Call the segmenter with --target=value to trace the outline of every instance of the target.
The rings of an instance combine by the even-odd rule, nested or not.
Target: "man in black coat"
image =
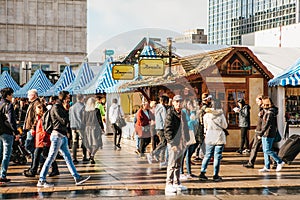
[[[180,179],[180,175],[181,161],[184,153],[187,146],[186,144],[189,139],[189,134],[188,123],[184,112],[181,112],[182,106],[182,97],[179,95],[175,95],[172,101],[173,105],[167,112],[164,128],[164,132],[167,143],[168,153],[169,157],[167,171],[167,175],[165,193],[175,193],[178,191],[188,190],[185,186],[181,185]]]

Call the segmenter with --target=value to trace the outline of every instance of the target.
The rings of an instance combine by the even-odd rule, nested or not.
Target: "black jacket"
[[[245,105],[240,109],[239,114],[239,127],[246,127],[250,128],[250,107],[249,105]]]
[[[0,109],[1,119],[0,130],[0,134],[6,133],[7,134],[13,135],[14,134],[18,134],[16,123],[16,116],[14,111],[13,104],[7,100],[6,99],[2,99],[0,103],[0,108],[2,107],[1,111]]]
[[[63,106],[60,100],[58,100],[56,104],[55,103],[51,109],[50,113],[53,126],[53,130],[55,130],[65,135],[67,134],[68,127],[69,123],[69,116],[68,112]]]
[[[186,141],[189,141],[189,132],[188,125],[185,114],[184,112],[177,113],[173,106],[171,108],[167,110],[167,113],[165,121],[164,130],[164,134],[167,141],[167,143],[169,143],[172,145],[179,145],[180,141],[180,136],[177,137],[177,134],[182,134],[180,129],[181,125],[181,116],[183,121],[182,127],[183,125],[182,130],[184,130],[184,136]]]
[[[277,128],[277,122],[278,108],[274,106],[274,107],[269,108],[264,110],[264,115],[262,121],[262,127],[261,131],[257,131],[257,133],[261,136],[265,137],[274,138],[276,134]]]

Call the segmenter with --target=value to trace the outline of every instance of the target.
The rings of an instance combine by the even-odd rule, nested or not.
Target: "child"
[[[50,134],[49,134],[45,131],[44,130],[42,124],[42,117],[45,111],[47,110],[45,105],[42,103],[38,103],[35,108],[36,115],[37,115],[35,131],[32,132],[32,136],[35,137],[35,146],[34,157],[33,161],[32,166],[30,169],[24,171],[24,175],[27,177],[35,177],[41,158],[41,154],[43,157],[43,161],[41,164],[41,168],[46,158],[47,158],[50,146]],[[59,175],[59,173],[56,161],[55,160],[52,164],[52,171],[49,175],[50,177],[53,176]]]

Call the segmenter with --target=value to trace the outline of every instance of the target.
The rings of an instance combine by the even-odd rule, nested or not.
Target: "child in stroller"
[[[11,156],[10,160],[16,164],[25,165],[27,162],[27,157],[29,154],[26,150],[24,146],[24,137],[23,139],[24,134],[22,134],[22,138],[21,136],[19,140],[14,140],[13,145]]]

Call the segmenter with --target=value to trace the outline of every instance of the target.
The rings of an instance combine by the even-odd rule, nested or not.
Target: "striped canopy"
[[[4,88],[9,87],[13,89],[14,91],[15,92],[19,90],[20,88],[20,87],[10,75],[7,71],[4,71],[0,76],[0,90]]]
[[[16,97],[27,97],[27,92],[32,89],[36,89],[38,92],[38,94],[41,94],[46,91],[53,86],[53,85],[43,72],[41,69],[38,69],[27,83],[13,95]]]
[[[112,57],[108,57],[102,66],[105,69],[95,77],[91,83],[87,85],[79,91],[76,93],[89,94],[104,93],[109,88],[113,87],[118,81],[113,79],[112,76],[113,58]]]
[[[294,86],[299,86],[300,84],[300,59],[298,59],[296,63],[291,66],[287,69],[280,75],[270,80],[268,83],[269,86],[279,86],[277,85],[285,86],[289,85]]]
[[[88,63],[84,62],[80,68],[78,73],[74,81],[67,87],[63,90],[66,90],[70,92],[70,94],[75,94],[79,93],[76,91],[78,91],[86,85],[91,82],[94,77],[94,74],[90,67],[89,67]]]
[[[65,67],[65,68],[57,82],[48,90],[39,96],[51,96],[58,95],[59,92],[63,90],[67,87],[74,81],[75,77],[75,75],[71,69],[71,67],[69,66]]]

